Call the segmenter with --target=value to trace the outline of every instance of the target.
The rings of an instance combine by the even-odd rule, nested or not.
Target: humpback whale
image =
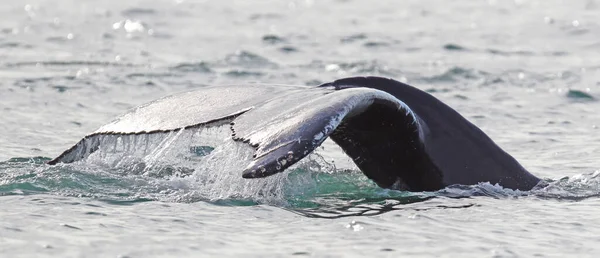
[[[353,161],[363,173],[381,187],[411,191],[435,191],[454,184],[469,185],[486,182],[508,188],[522,190],[531,190],[540,180],[525,169],[511,156],[494,143],[485,133],[450,107],[426,92],[392,79],[376,77],[355,77],[341,79],[314,87],[302,86],[267,85],[211,86],[192,91],[168,96],[138,107],[104,125],[52,160],[48,164],[68,163],[80,160],[101,147],[97,136],[144,134],[175,131],[187,128],[230,124],[231,139],[251,146],[255,149],[253,158],[240,175],[245,178],[261,178],[282,172],[312,152],[328,138],[332,139]]]

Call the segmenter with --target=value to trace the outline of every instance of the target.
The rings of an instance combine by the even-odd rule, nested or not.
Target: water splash
[[[247,144],[231,140],[229,127],[219,127],[179,130],[173,132],[133,135],[96,135],[86,139],[86,148],[80,148],[83,153],[77,154],[87,158],[74,163],[49,166],[44,164],[9,161],[1,164],[0,170],[5,172],[0,179],[0,194],[53,193],[72,196],[81,196],[120,201],[151,200],[182,202],[208,201],[213,202],[230,201],[248,203],[265,203],[283,206],[289,206],[288,199],[296,194],[310,191],[319,193],[322,189],[316,185],[321,180],[318,175],[335,172],[335,167],[328,163],[318,154],[311,155],[291,169],[291,173],[282,173],[265,178],[253,179],[242,179],[241,172],[250,163],[255,150]],[[360,172],[354,174],[364,177]]]
[[[286,175],[282,174],[262,179],[252,180],[243,179],[240,172],[250,163],[254,150],[247,144],[231,141],[229,135],[229,128],[223,127],[182,130],[166,133],[138,135],[105,135],[99,136],[100,148],[84,160],[73,165],[82,167],[87,170],[91,164],[95,170],[110,168],[123,176],[130,176],[135,175],[145,178],[146,182],[161,193],[170,192],[165,196],[153,196],[161,200],[188,202],[192,201],[205,200],[211,201],[229,199],[249,200],[262,203],[279,203],[283,201],[283,187]]]
[[[254,149],[247,144],[231,141],[229,127],[218,127],[181,130],[165,133],[130,135],[99,135],[93,140],[99,142],[99,148],[91,153],[86,159],[70,164],[46,165],[48,158],[15,158],[0,163],[0,195],[52,194],[94,198],[117,204],[129,204],[142,201],[156,200],[170,202],[189,202],[206,201],[223,205],[244,205],[267,204],[283,207],[304,216],[326,218],[353,216],[371,216],[394,210],[403,209],[410,203],[427,202],[432,199],[466,199],[484,197],[507,199],[516,198],[538,198],[576,201],[600,196],[600,171],[552,180],[544,180],[532,191],[517,191],[486,183],[471,185],[454,185],[435,192],[405,192],[380,188],[356,169],[339,167],[327,157],[333,149],[311,154],[286,172],[260,179],[242,179],[241,172],[251,161]],[[430,208],[467,208],[473,205],[463,202],[453,206],[435,205]]]
[[[537,196],[542,198],[577,201],[595,197],[600,197],[600,170],[587,174],[580,174],[568,177],[566,176],[556,180],[545,180],[539,184],[531,192]]]

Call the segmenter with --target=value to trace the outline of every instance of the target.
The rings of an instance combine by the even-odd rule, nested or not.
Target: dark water
[[[62,257],[239,256],[427,256],[518,257],[522,256],[591,257],[598,253],[600,174],[600,111],[600,65],[600,3],[593,1],[381,1],[373,2],[355,1],[77,1],[6,1],[0,7],[0,178],[0,252],[8,257]],[[165,95],[210,85],[255,82],[313,85],[353,75],[376,75],[398,79],[430,92],[473,121],[532,172],[545,180],[531,192],[514,191],[485,183],[474,186],[453,186],[437,192],[413,193],[381,189],[364,177],[331,144],[285,174],[261,180],[243,180],[236,169],[245,151],[229,144],[205,153],[176,145],[158,146],[161,155],[144,155],[146,167],[140,168],[138,160],[125,160],[117,154],[99,155],[83,163],[54,166],[44,164],[84,136],[130,108]],[[170,162],[181,156],[192,157],[185,162]],[[222,139],[217,129],[209,138]]]

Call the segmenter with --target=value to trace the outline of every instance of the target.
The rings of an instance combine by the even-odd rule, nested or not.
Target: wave
[[[81,161],[70,164],[45,165],[49,159],[44,157],[14,158],[0,163],[0,196],[15,195],[48,194],[92,198],[123,205],[144,201],[189,202],[205,201],[220,205],[248,205],[267,204],[281,207],[308,217],[332,218],[350,216],[369,216],[400,209],[429,209],[468,208],[475,205],[467,201],[451,205],[430,201],[434,199],[469,199],[483,197],[511,199],[516,198],[534,198],[576,201],[600,196],[600,171],[552,180],[545,179],[531,191],[517,191],[486,183],[474,185],[454,185],[435,192],[407,192],[379,188],[356,168],[341,166],[331,159],[331,149],[321,149],[307,157],[284,173],[261,179],[243,179],[240,172],[250,162],[254,150],[249,145],[229,140],[229,128],[219,127],[182,130],[176,132],[135,135],[99,135],[100,148]],[[409,205],[415,203],[425,203],[415,207]]]

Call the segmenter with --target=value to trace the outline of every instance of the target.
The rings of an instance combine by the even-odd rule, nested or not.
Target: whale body
[[[48,164],[67,163],[81,160],[101,146],[97,136],[144,134],[174,131],[188,128],[229,124],[232,134],[230,139],[255,147],[253,159],[241,173],[243,178],[257,178],[266,177],[283,171],[309,154],[329,138],[339,145],[365,175],[381,187],[414,191],[435,191],[454,184],[469,185],[486,182],[508,188],[522,190],[531,190],[540,180],[525,169],[511,156],[500,148],[482,131],[454,110],[433,96],[412,86],[391,79],[376,77],[352,77],[338,80],[315,87],[299,86],[265,85],[213,86],[165,97],[136,108],[101,127],[55,158]]]

